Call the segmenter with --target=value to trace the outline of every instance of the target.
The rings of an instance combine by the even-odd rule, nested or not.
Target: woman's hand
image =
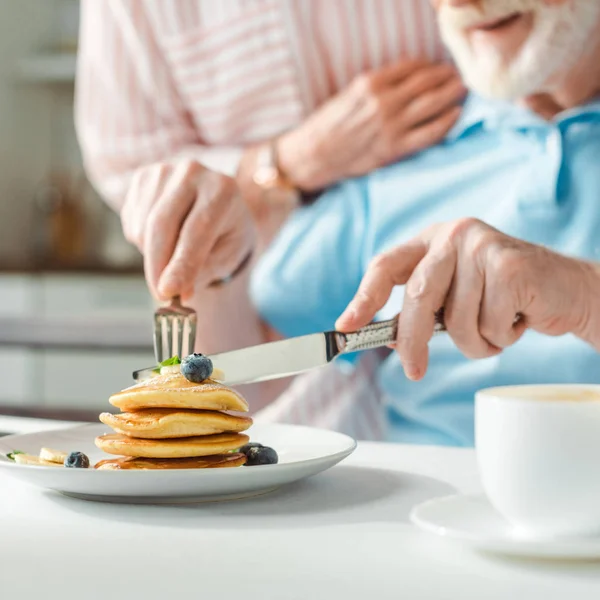
[[[360,76],[346,89],[328,101],[302,124],[279,139],[278,150],[280,166],[293,183],[307,191],[319,189],[346,177],[362,175],[374,169],[426,148],[440,141],[454,124],[460,113],[460,106],[466,91],[455,68],[447,64],[435,64],[422,60],[406,60]]]
[[[254,243],[254,229],[247,209],[240,197],[235,182],[226,176],[210,171],[195,161],[185,160],[174,163],[159,163],[145,167],[136,172],[131,183],[121,214],[123,229],[127,240],[136,245],[143,254],[145,274],[151,290],[157,297],[164,299],[177,295],[187,297],[200,288],[232,274],[252,250]]]
[[[426,371],[428,359],[428,343],[434,332],[435,312],[443,306],[446,329],[459,349],[469,358],[482,358],[492,356],[516,342],[527,328],[552,336],[573,333],[600,349],[598,325],[600,309],[596,308],[600,278],[598,269],[593,264],[563,256],[547,249],[508,236],[474,219],[463,219],[451,223],[433,226],[409,242],[377,257],[370,265],[355,297],[338,321],[337,326],[343,332],[365,326],[386,303],[394,286],[406,284],[404,303],[399,318],[396,348],[408,377],[415,380],[421,379]]]

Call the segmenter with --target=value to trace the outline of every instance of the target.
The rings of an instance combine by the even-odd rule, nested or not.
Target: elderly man
[[[506,383],[547,382],[600,382],[600,356],[586,341],[595,343],[588,309],[599,275],[594,266],[526,243],[531,242],[580,259],[595,260],[600,256],[600,4],[595,0],[434,0],[444,37],[473,93],[468,100],[464,113],[443,144],[369,176],[344,183],[292,217],[254,274],[252,294],[263,318],[287,336],[331,328],[367,273],[361,291],[337,325],[346,330],[363,324],[385,304],[378,317],[390,317],[401,309],[403,289],[393,287],[408,282],[397,343],[406,373],[397,354],[391,354],[378,366],[375,384],[386,400],[387,438],[392,441],[470,445],[473,440],[473,394],[477,388]],[[431,338],[434,311],[443,304],[450,336]],[[430,228],[432,223],[458,220],[452,224]],[[464,356],[460,350],[472,357],[488,357],[475,362]],[[544,334],[571,334],[545,338]]]

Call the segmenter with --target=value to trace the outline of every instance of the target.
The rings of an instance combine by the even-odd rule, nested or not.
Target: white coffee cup
[[[491,503],[515,528],[515,534],[529,537],[548,538],[562,536],[577,536],[600,535],[600,385],[565,385],[552,384],[498,387],[479,391],[476,395],[475,422],[476,453],[483,487]]]

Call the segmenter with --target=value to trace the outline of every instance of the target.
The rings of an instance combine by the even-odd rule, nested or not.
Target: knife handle
[[[343,334],[338,332],[338,346],[341,353],[348,353],[376,348],[396,343],[397,333],[398,315],[392,319],[373,323],[366,326],[354,332]],[[435,313],[434,335],[446,331],[444,320],[443,308]]]
[[[386,346],[396,341],[397,333],[397,317],[389,320],[373,323],[351,333],[337,333],[338,339],[338,346],[341,353],[349,353]]]

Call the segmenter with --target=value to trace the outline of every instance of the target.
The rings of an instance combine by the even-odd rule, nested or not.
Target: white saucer
[[[108,471],[89,469],[73,469],[16,464],[5,457],[6,453],[17,450],[37,455],[43,446],[65,451],[82,451],[88,455],[92,464],[108,456],[94,446],[94,437],[111,431],[106,426],[98,424],[81,426],[58,430],[0,437],[0,468],[7,474],[38,487],[57,491],[67,495],[89,500],[110,502],[147,503],[179,503],[230,500],[259,495],[327,470],[351,454],[357,445],[354,439],[339,433],[299,426],[278,424],[256,424],[247,432],[252,440],[274,448],[279,456],[279,464],[250,467],[151,471]]]
[[[413,508],[410,517],[413,523],[424,530],[446,538],[454,539],[480,550],[496,553],[525,557],[575,559],[583,559],[600,558],[600,537],[588,537],[541,539],[519,537],[511,525],[494,509],[485,496],[481,495],[455,495],[429,500]]]

